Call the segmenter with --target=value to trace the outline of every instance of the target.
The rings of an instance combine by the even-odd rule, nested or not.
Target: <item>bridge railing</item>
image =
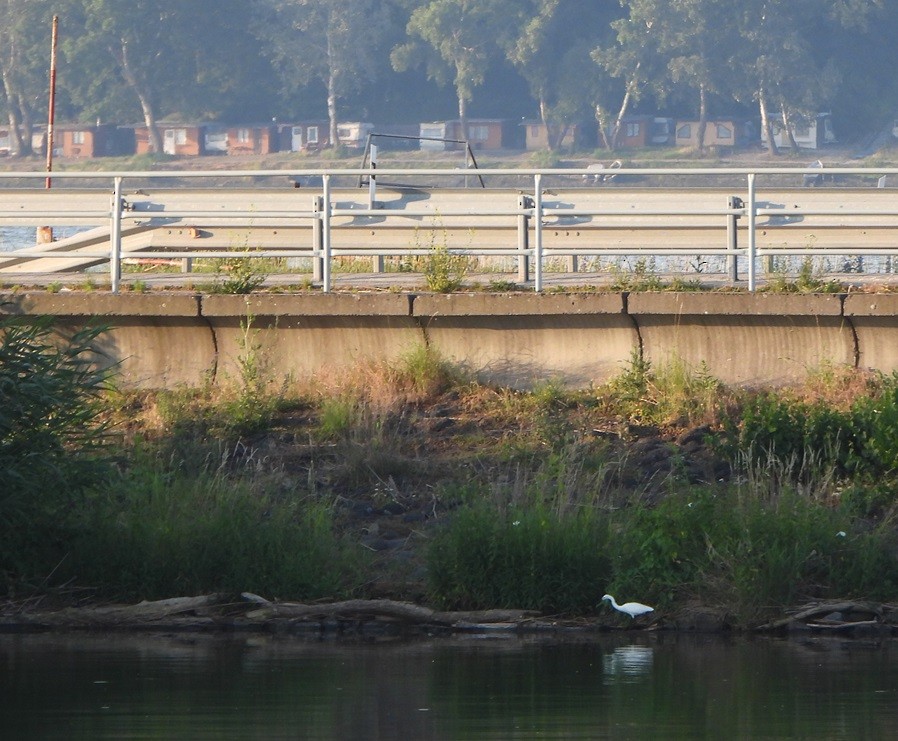
[[[790,258],[849,259],[856,270],[867,256],[883,260],[888,271],[898,248],[898,199],[887,184],[898,168],[806,167],[746,168],[626,168],[604,171],[569,168],[537,169],[496,168],[476,170],[477,180],[488,188],[439,188],[440,181],[456,184],[470,174],[456,169],[382,168],[314,170],[54,172],[52,189],[43,189],[45,172],[0,172],[0,226],[94,226],[91,232],[0,254],[0,276],[26,272],[80,270],[99,263],[108,264],[113,291],[120,290],[123,259],[160,258],[234,258],[235,242],[250,235],[258,247],[241,252],[247,258],[306,258],[312,262],[313,276],[326,292],[332,289],[335,261],[344,256],[369,256],[381,270],[385,256],[415,257],[432,253],[435,238],[450,253],[494,259],[504,257],[517,264],[517,279],[543,291],[548,268],[577,274],[586,258],[634,257],[641,259],[718,259],[729,281],[745,280],[750,291],[757,288],[758,274]],[[365,189],[338,184],[368,178]],[[707,186],[724,178],[728,185]]]

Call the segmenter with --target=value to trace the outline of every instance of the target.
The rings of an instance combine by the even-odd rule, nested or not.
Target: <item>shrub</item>
[[[51,317],[27,321],[8,319],[0,321],[0,569],[12,577],[47,575],[55,563],[48,562],[59,555],[56,549],[62,526],[61,516],[86,488],[101,480],[107,471],[107,428],[100,420],[101,399],[107,389],[111,372],[97,368],[95,346],[104,329],[97,327],[66,334],[55,331]]]

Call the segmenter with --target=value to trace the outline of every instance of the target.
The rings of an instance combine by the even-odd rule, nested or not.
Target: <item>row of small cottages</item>
[[[542,150],[548,148],[548,128],[540,121],[515,122],[498,119],[469,119],[464,132],[460,120],[376,127],[364,122],[340,123],[337,131],[339,144],[353,148],[364,148],[371,134],[379,135],[375,143],[384,148],[419,148],[423,150],[445,150],[461,148],[466,141],[474,150],[494,150],[509,149]],[[227,126],[215,124],[160,123],[159,128],[165,153],[179,156],[226,155],[262,155],[278,152],[312,151],[330,146],[328,124],[325,120],[284,124]],[[65,158],[87,158],[148,153],[150,149],[149,130],[144,126],[119,126],[112,124],[62,125],[54,128],[54,155]],[[699,122],[646,115],[632,115],[624,118],[617,142],[618,147],[635,149],[656,146],[696,147],[698,142]],[[703,143],[710,147],[744,147],[760,142],[757,125],[739,118],[717,118],[707,121]],[[835,140],[829,116],[821,116],[817,121],[794,131],[799,147],[813,149]],[[562,149],[585,149],[598,145],[596,126],[573,124],[555,133]],[[9,131],[0,127],[0,152],[9,151]],[[34,135],[35,150],[45,148],[46,133],[44,129]],[[789,146],[779,130],[775,135],[777,146]]]

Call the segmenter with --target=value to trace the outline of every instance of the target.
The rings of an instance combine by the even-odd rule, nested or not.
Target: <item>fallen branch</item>
[[[768,623],[758,627],[756,631],[763,631],[776,630],[797,623],[803,622],[809,625],[821,625],[820,621],[834,614],[846,615],[850,614],[867,616],[872,615],[876,620],[858,620],[832,619],[825,621],[829,626],[842,625],[848,626],[875,623],[881,621],[884,615],[888,610],[884,605],[865,602],[843,601],[826,603],[814,603],[803,607],[791,615]]]
[[[260,605],[259,609],[247,613],[246,617],[252,619],[284,618],[297,619],[343,619],[348,620],[377,619],[388,619],[411,623],[451,626],[461,623],[473,623],[488,624],[520,621],[537,616],[537,612],[521,610],[439,611],[411,603],[388,600],[352,600],[323,604],[308,604],[271,602],[251,593],[243,593],[242,598]]]

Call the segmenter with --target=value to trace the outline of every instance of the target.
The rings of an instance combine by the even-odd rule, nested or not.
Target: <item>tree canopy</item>
[[[329,117],[334,142],[337,119],[411,123],[443,117],[454,108],[459,117],[540,118],[550,129],[549,146],[558,146],[568,125],[598,118],[610,147],[614,145],[622,117],[630,111],[694,118],[703,125],[710,116],[739,114],[788,131],[819,111],[830,111],[848,135],[876,130],[898,112],[898,84],[893,73],[898,52],[889,29],[898,31],[898,4],[877,0],[745,0],[738,4],[717,0],[245,0],[0,0],[0,100],[14,153],[29,154],[31,128],[46,116],[51,18],[60,17],[57,112],[63,121],[145,123],[155,135],[154,145],[161,150],[156,123],[161,120],[251,122]]]

